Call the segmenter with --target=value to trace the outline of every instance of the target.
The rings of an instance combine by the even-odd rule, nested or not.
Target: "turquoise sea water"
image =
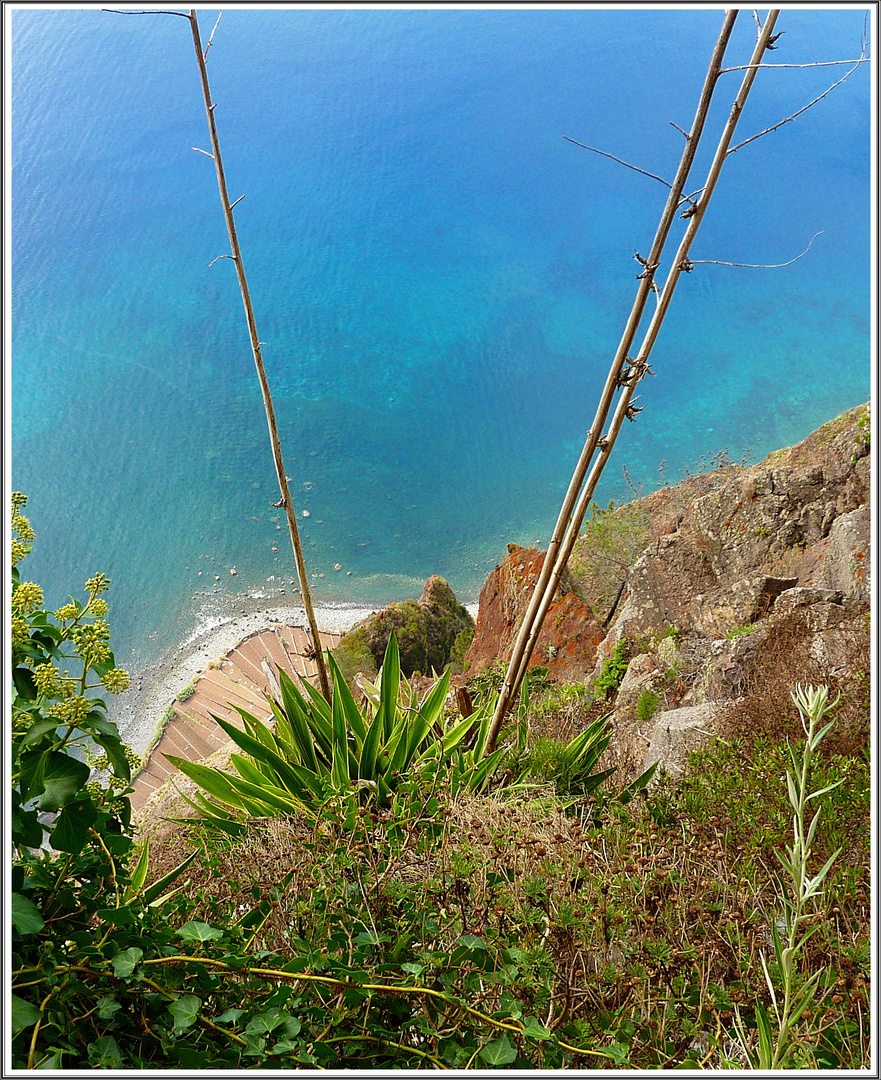
[[[563,141],[566,135],[671,178],[689,127],[722,14],[696,10],[248,10],[226,11],[208,57],[230,196],[247,195],[235,213],[296,500],[319,603],[378,604],[416,594],[432,572],[446,576],[462,600],[472,600],[509,541],[546,543],[635,293],[634,248],[647,252],[666,194],[662,185]],[[12,11],[12,484],[27,493],[38,545],[25,566],[55,605],[99,568],[113,578],[111,615],[118,660],[134,667],[153,660],[239,592],[290,584],[296,573],[284,531],[262,407],[232,265],[210,261],[228,250],[212,164],[192,149],[208,142],[189,26],[181,18],[42,9]],[[692,257],[772,264],[792,259],[822,229],[809,256],[782,271],[702,266],[682,279],[641,394],[645,412],[623,432],[598,497],[630,498],[622,467],[646,491],[700,459],[724,447],[756,457],[795,440],[869,394],[869,72],[865,66],[809,112],[730,158]],[[778,63],[857,57],[865,15],[841,8],[783,12]],[[844,73],[839,67],[762,72],[740,125],[743,138],[795,112]],[[711,132],[719,131],[741,77],[729,73],[717,93]],[[729,56],[747,61],[756,27],[742,14]],[[695,167],[695,189],[705,176],[709,148]],[[199,14],[206,40],[217,14]]]

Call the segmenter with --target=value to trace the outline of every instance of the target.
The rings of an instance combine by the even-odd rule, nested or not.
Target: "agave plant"
[[[230,755],[236,774],[169,755],[167,759],[203,789],[187,801],[199,812],[202,821],[232,834],[240,833],[247,818],[298,815],[315,821],[326,803],[335,796],[350,796],[386,808],[401,777],[412,770],[433,770],[449,764],[456,786],[466,785],[472,792],[485,784],[500,762],[500,752],[482,757],[490,715],[486,709],[446,729],[443,709],[449,686],[448,672],[435,682],[421,703],[401,675],[398,645],[392,633],[377,684],[361,683],[367,700],[364,709],[360,708],[332,656],[328,656],[333,682],[332,704],[307,682],[305,697],[283,670],[279,672],[280,701],[269,698],[275,720],[272,727],[239,708],[244,730],[215,716],[215,720],[243,753]],[[477,736],[467,750],[464,745],[476,730]]]

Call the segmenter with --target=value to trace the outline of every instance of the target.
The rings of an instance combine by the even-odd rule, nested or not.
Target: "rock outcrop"
[[[776,451],[754,467],[730,465],[665,488],[605,515],[588,527],[571,561],[573,572],[550,610],[531,663],[546,666],[560,681],[598,675],[617,644],[625,638],[631,663],[615,701],[612,757],[631,776],[656,760],[675,772],[700,740],[733,724],[760,725],[764,713],[793,716],[789,693],[797,681],[828,683],[845,694],[837,727],[857,745],[867,721],[865,689],[869,664],[869,445],[867,407],[861,406],[837,417],[794,447]],[[498,657],[507,660],[545,554],[510,545],[508,559],[489,576],[483,588],[469,673]],[[638,720],[637,705],[647,693],[658,705],[648,721],[645,701]]]
[[[536,549],[509,544],[507,559],[490,574],[481,590],[475,636],[466,658],[466,666],[470,676],[493,662],[509,660],[514,642],[543,565],[545,553]],[[556,597],[548,611],[529,665],[547,667],[551,676],[560,681],[573,681],[584,676],[594,666],[597,648],[604,634],[589,605],[573,592],[570,577],[564,576]]]
[[[754,727],[793,712],[788,693],[798,681],[828,683],[845,695],[840,738],[858,740],[860,724],[860,686],[868,676],[869,522],[869,447],[865,432],[866,407],[859,407],[826,424],[796,446],[774,452],[755,467],[730,466],[706,477],[695,477],[640,500],[650,522],[651,541],[627,571],[624,599],[598,651],[595,674],[621,638],[627,641],[635,670],[655,672],[641,683],[661,698],[657,712],[650,723],[637,722],[632,696],[620,695],[616,705],[614,746],[621,761],[635,770],[658,760],[675,772],[698,740],[733,724]]]
[[[347,677],[360,670],[369,675],[375,673],[382,662],[391,633],[395,632],[399,648],[402,670],[407,677],[416,672],[429,675],[433,669],[440,674],[453,657],[457,639],[461,642],[470,637],[474,629],[474,622],[466,608],[459,603],[446,580],[438,576],[432,576],[426,582],[421,597],[416,601],[410,599],[390,605],[359,623],[347,634],[334,654]]]

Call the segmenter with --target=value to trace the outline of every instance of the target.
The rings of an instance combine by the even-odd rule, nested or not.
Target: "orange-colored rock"
[[[546,553],[535,548],[525,548],[509,543],[507,559],[489,575],[481,591],[475,636],[466,658],[470,676],[498,659],[509,661],[514,642],[540,573]],[[548,667],[551,677],[560,681],[574,681],[594,669],[597,646],[605,635],[588,604],[571,591],[565,574],[558,595],[548,610],[529,667]]]

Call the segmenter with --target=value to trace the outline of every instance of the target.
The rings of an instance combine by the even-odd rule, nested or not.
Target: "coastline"
[[[224,657],[250,636],[273,625],[307,625],[305,610],[298,604],[244,594],[234,600],[234,609],[207,618],[186,638],[171,648],[159,661],[131,672],[132,682],[130,689],[117,698],[108,700],[109,714],[118,725],[122,739],[137,753],[142,754],[152,740],[164,711],[181,689],[208,669],[210,661]],[[314,607],[319,631],[344,633],[385,605],[370,607],[342,604]],[[477,615],[477,603],[465,605],[475,620]]]

